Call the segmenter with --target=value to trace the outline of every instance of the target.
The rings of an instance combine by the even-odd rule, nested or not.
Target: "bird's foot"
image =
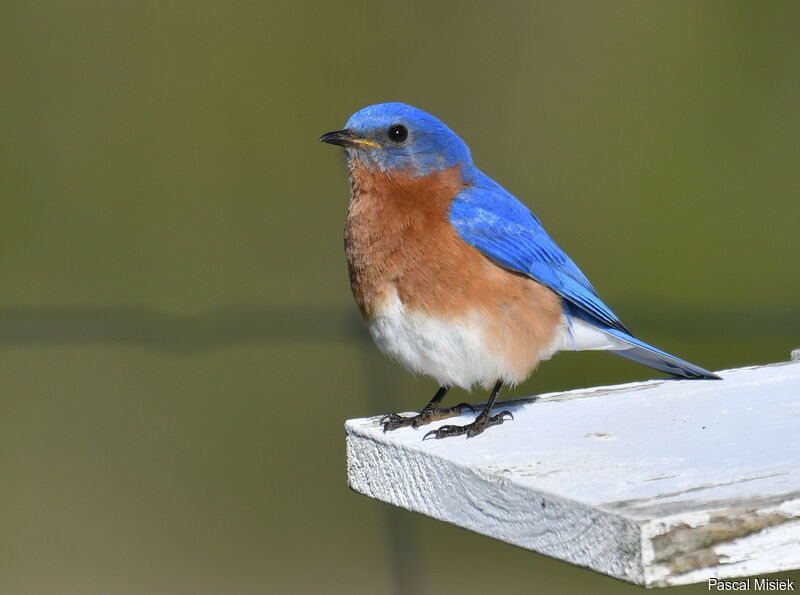
[[[509,411],[503,411],[490,417],[487,411],[483,411],[472,423],[464,426],[450,425],[445,425],[424,435],[423,440],[432,437],[438,439],[466,434],[468,438],[473,437],[483,432],[486,428],[504,423],[506,416],[513,421],[513,414]]]
[[[470,405],[466,403],[462,403],[449,408],[443,408],[427,407],[418,414],[410,417],[401,416],[395,413],[387,414],[380,419],[379,424],[383,424],[384,432],[410,426],[416,429],[420,426],[428,424],[434,421],[444,419],[461,415],[464,409],[468,409],[474,413],[474,408]]]

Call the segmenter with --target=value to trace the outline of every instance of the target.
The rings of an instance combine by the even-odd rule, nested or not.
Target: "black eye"
[[[388,131],[387,136],[388,134],[389,139],[397,143],[403,142],[408,136],[408,131],[406,127],[402,125],[397,124],[392,126]]]

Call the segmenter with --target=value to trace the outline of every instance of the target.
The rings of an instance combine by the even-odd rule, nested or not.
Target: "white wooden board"
[[[800,361],[719,372],[723,381],[660,380],[550,394],[500,403],[498,409],[511,409],[515,419],[473,438],[422,439],[426,431],[447,423],[468,424],[472,415],[441,421],[416,430],[408,427],[384,434],[377,417],[349,420],[346,424],[349,486],[360,493],[532,550],[649,587],[691,583],[713,578],[748,576],[800,568]]]

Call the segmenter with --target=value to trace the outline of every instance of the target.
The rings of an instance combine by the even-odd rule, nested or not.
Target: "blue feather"
[[[616,354],[674,375],[690,378],[717,378],[713,373],[642,342],[631,334],[608,306],[604,304],[589,281],[576,265],[550,237],[534,214],[522,203],[488,176],[475,169],[472,177],[473,183],[459,193],[453,202],[450,213],[450,221],[462,239],[503,267],[525,274],[556,292],[565,302],[565,315],[579,318],[620,340],[629,347],[612,351]]]
[[[590,282],[577,266],[549,236],[540,222],[526,206],[486,175],[476,171],[473,185],[468,186],[456,198],[451,208],[450,220],[463,240],[478,249],[502,266],[526,274],[550,288],[579,309],[592,317],[592,322],[627,332],[620,320],[600,299]]]

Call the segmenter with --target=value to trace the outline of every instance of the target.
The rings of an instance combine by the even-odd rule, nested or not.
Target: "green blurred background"
[[[342,157],[316,139],[365,105],[392,99],[410,102],[439,115],[470,144],[478,165],[530,205],[630,327],[646,340],[712,369],[787,360],[800,341],[798,221],[800,217],[800,4],[793,2],[598,2],[498,3],[86,1],[5,1],[0,7],[0,493],[0,594],[420,593],[625,593],[638,588],[355,495],[345,486],[344,419],[422,406],[436,388],[432,381],[404,373],[369,344],[349,294],[341,239],[348,192]],[[650,370],[605,354],[562,354],[509,396],[653,377]],[[677,591],[706,592],[704,584]]]

